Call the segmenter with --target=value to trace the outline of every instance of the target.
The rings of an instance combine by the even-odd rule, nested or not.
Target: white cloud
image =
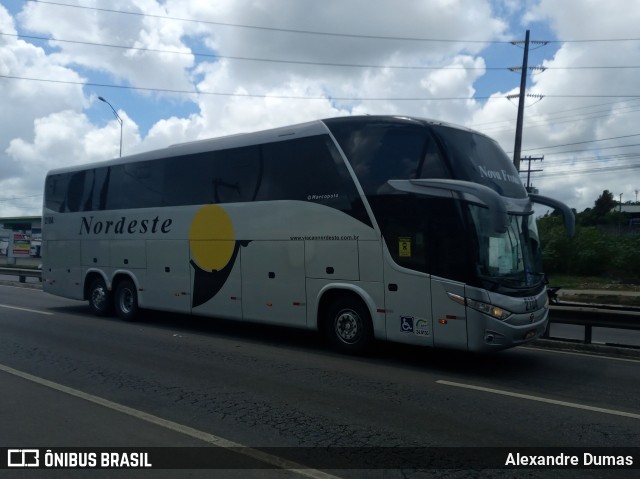
[[[116,119],[95,116],[96,88],[82,86],[88,82],[195,92],[191,94],[151,93],[139,90],[115,90],[123,100],[113,104],[123,119],[123,151],[128,154],[192,140],[347,114],[392,114],[415,115],[472,125],[496,138],[506,150],[512,151],[516,108],[502,97],[516,91],[517,78],[510,92],[496,86],[488,90],[496,98],[488,101],[392,101],[397,97],[412,98],[470,97],[476,93],[479,80],[490,78],[487,66],[500,63],[500,56],[489,58],[487,45],[476,41],[502,39],[521,28],[543,24],[560,39],[637,37],[640,12],[621,0],[606,8],[592,0],[522,2],[514,0],[434,0],[427,2],[370,1],[366,0],[307,2],[296,0],[139,1],[117,0],[106,8],[134,13],[130,15],[92,10],[93,4],[78,0],[79,9],[26,1],[15,18],[0,4],[0,26],[2,33],[23,33],[91,43],[133,46],[141,50],[98,47],[84,43],[51,42],[46,45],[9,35],[0,36],[0,75],[68,82],[68,84],[1,78],[0,157],[0,198],[26,197],[41,189],[44,169],[117,156],[120,127]],[[558,98],[553,95],[637,93],[637,70],[569,70],[565,68],[582,65],[640,65],[639,42],[563,43],[543,60],[549,70],[529,78],[529,90],[547,96],[525,110],[524,154],[545,154],[544,173],[533,181],[546,194],[558,196],[580,210],[591,205],[602,189],[623,192],[626,198],[632,199],[634,170],[582,175],[552,174],[600,165],[578,159],[597,152],[554,155],[554,150],[533,148],[634,134],[640,108],[611,103],[616,99]],[[270,28],[380,36],[459,40],[455,42],[428,42],[297,34],[265,29],[234,27],[230,24],[261,26]],[[215,58],[213,54],[222,56],[383,66],[387,68],[343,67]],[[37,214],[39,207],[11,208],[7,202],[0,202],[0,216],[21,213]],[[449,67],[439,70],[400,69],[393,66]],[[303,96],[321,97],[316,100],[286,99]],[[597,108],[578,109],[598,103],[609,103]],[[612,141],[583,147],[612,146]],[[234,95],[195,94],[198,90],[206,92]],[[355,98],[384,98],[389,99],[360,101]]]
[[[552,95],[626,95],[639,93],[636,69],[557,69],[565,67],[588,66],[623,66],[640,65],[640,52],[637,41],[605,42],[565,42],[553,57],[544,62],[544,66],[554,68],[533,77],[531,90],[549,97],[540,102],[527,120],[535,125],[539,115],[545,115],[549,123],[526,132],[530,138],[527,143],[530,147],[600,140],[638,133],[636,125],[640,122],[640,113],[629,105],[638,105],[638,102],[624,103],[625,98],[590,98],[556,99]],[[546,177],[538,182],[539,186],[581,210],[590,206],[605,188],[617,194],[623,192],[623,199],[635,199],[630,193],[638,187],[640,176],[637,171],[615,169],[622,164],[630,165],[630,159],[610,159],[611,154],[638,152],[638,148],[596,150],[600,148],[639,142],[625,139],[594,142],[556,149],[540,150],[545,156],[544,164]],[[549,21],[560,40],[637,38],[637,26],[640,21],[640,8],[629,8],[630,3],[619,0],[608,3],[606,8],[594,1],[573,0],[561,3],[542,0],[529,11],[528,19]],[[553,153],[567,150],[590,150],[561,155]],[[589,170],[590,174],[571,174],[585,169]],[[557,123],[548,119],[562,117]],[[583,108],[590,105],[601,105],[593,108]],[[598,172],[593,168],[606,168]]]

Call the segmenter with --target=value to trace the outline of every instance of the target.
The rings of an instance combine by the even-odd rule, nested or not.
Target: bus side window
[[[300,140],[297,139],[266,144],[262,146],[262,150],[264,166],[264,172],[260,190],[257,196],[257,200],[273,201],[278,200],[306,200],[305,189],[309,181],[307,177],[308,173],[313,170],[309,165],[309,157],[314,153],[308,152],[301,148]]]
[[[68,186],[65,203],[62,211],[75,212],[81,211],[83,197],[85,189],[85,183],[86,171],[79,171],[71,176]]]
[[[259,149],[255,146],[250,146],[225,150],[221,150],[171,158],[164,160],[164,181],[162,201],[162,206],[173,206],[240,202],[253,201],[259,184],[261,168],[259,158]]]
[[[357,196],[357,191],[346,168],[329,137],[325,136],[315,136],[267,144],[263,145],[264,172],[257,200],[288,200],[311,201],[344,211],[349,211],[352,207],[352,203]]]
[[[56,212],[63,212],[66,204],[67,190],[71,176],[70,174],[58,174],[50,176],[46,177],[45,192],[45,207]]]
[[[158,207],[162,205],[162,189],[164,173],[164,165],[162,161],[145,161],[113,166],[92,170],[93,176],[90,185],[85,193],[86,197],[84,204],[92,210]]]
[[[92,186],[92,194],[90,200],[90,209],[85,208],[85,211],[98,211],[106,209],[107,195],[108,187],[110,179],[110,170],[108,166],[94,169],[94,183]]]
[[[213,152],[213,167],[210,186],[213,197],[213,202],[218,203],[249,202],[256,198],[261,180],[260,147],[250,146]]]

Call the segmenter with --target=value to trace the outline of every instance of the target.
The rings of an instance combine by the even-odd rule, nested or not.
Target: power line
[[[26,0],[36,3],[97,11],[152,18],[220,26],[277,32],[310,35],[366,39],[402,41],[429,42],[454,43],[507,44],[511,43],[510,41],[490,40],[475,40],[443,39],[412,37],[405,37],[373,35],[355,34],[335,32],[327,32],[310,30],[292,29],[240,24],[231,23],[169,16],[138,12],[133,12],[111,9],[68,4],[57,2],[38,0]]]
[[[31,81],[51,83],[121,89],[165,93],[185,94],[194,95],[206,95],[232,97],[257,98],[289,99],[300,100],[324,100],[347,101],[443,101],[466,100],[488,100],[501,97],[484,96],[480,97],[375,97],[361,97],[317,96],[277,95],[267,94],[237,93],[221,92],[217,92],[198,90],[183,90],[147,87],[139,87],[124,85],[106,84],[102,83],[47,79],[6,75],[0,75],[0,78],[15,80]]]
[[[122,49],[145,52],[169,54],[188,55],[210,58],[273,63],[281,63],[320,66],[363,68],[398,69],[433,70],[508,70],[508,67],[489,67],[441,66],[405,65],[381,65],[319,62],[279,59],[260,58],[222,55],[200,52],[158,49],[92,42],[45,37],[29,35],[4,33],[0,32],[0,35],[10,36],[35,40],[49,41],[101,47]],[[639,66],[629,68],[640,68]]]
[[[42,194],[36,194],[38,195],[33,195],[17,197],[13,198],[0,198],[0,202],[11,202],[15,201],[20,200],[31,198],[41,197],[44,195]]]
[[[640,134],[633,134],[629,135],[625,135],[614,137],[593,140],[589,140],[578,142],[569,143],[557,145],[537,147],[525,149],[522,150],[524,151],[539,150],[557,148],[565,146],[570,146],[589,143],[604,141],[633,137],[640,136]]]
[[[640,97],[640,94],[627,94],[629,93],[621,94],[558,94],[556,95],[552,94],[548,94],[540,95],[533,93],[529,95],[540,96],[546,98],[635,98]]]
[[[640,38],[603,38],[599,39],[587,39],[551,40],[546,42],[550,44],[553,43],[588,43],[611,42],[621,42],[636,41],[640,41]]]
[[[51,83],[121,89],[165,93],[235,97],[258,98],[290,99],[301,100],[325,100],[348,101],[438,101],[481,100],[504,99],[506,96],[442,97],[361,97],[317,96],[277,95],[265,94],[239,93],[205,91],[201,90],[184,90],[160,88],[110,84],[91,82],[85,82],[65,80],[59,80],[8,75],[0,75],[0,78],[15,80],[32,81]],[[556,98],[570,98],[574,95],[552,95]],[[596,98],[610,95],[584,95],[582,96]],[[625,97],[625,95],[620,95],[617,97]],[[640,95],[633,95],[634,98]]]
[[[357,68],[396,69],[419,70],[475,70],[490,71],[495,70],[500,71],[513,70],[515,67],[500,66],[496,67],[488,66],[484,67],[452,66],[399,65],[360,64],[310,61],[283,59],[261,58],[224,55],[194,51],[185,51],[149,48],[133,46],[76,40],[21,34],[17,34],[0,32],[0,35],[33,40],[74,44],[79,45],[154,53],[182,55],[191,55],[197,57],[245,61],[292,64],[316,66],[323,66]],[[640,69],[640,65],[619,65],[601,66],[589,66],[547,67],[533,67],[548,70],[625,69]]]
[[[546,153],[547,156],[554,155],[561,155],[570,153],[574,153],[594,151],[598,151],[610,149],[625,148],[629,147],[640,146],[640,143],[635,143],[637,144],[624,145],[605,147],[601,147],[588,149],[570,150],[558,152],[554,152]]]
[[[596,103],[592,105],[581,106],[573,108],[568,108],[547,113],[549,115],[564,114],[572,111],[587,110],[587,109],[610,105],[615,105],[619,103],[624,104],[619,109],[623,109],[639,107],[640,105],[629,105],[630,102],[640,100],[640,97],[629,100],[610,101],[602,103]],[[470,128],[479,128],[485,125],[492,125],[498,123],[506,123],[510,125],[513,123],[513,120],[497,120],[493,121],[489,121],[481,123],[473,123],[467,126]],[[610,111],[618,110],[614,108]],[[609,110],[601,110],[604,112]],[[492,130],[494,128],[488,128]],[[483,129],[485,132],[487,129]]]
[[[635,113],[640,111],[640,106],[628,106],[628,107],[617,109],[589,112],[582,115],[572,115],[552,117],[546,119],[532,120],[528,121],[526,125],[526,130],[554,125],[579,121],[584,120],[590,120],[599,118],[614,117],[622,115]],[[512,127],[511,128],[512,120],[505,120],[500,123],[506,123],[508,127],[495,126],[481,129],[485,133],[490,132],[511,131]],[[626,111],[619,111],[621,110],[628,110]]]
[[[633,153],[625,153],[597,156],[587,156],[575,157],[553,160],[550,166],[560,166],[578,164],[612,162],[619,162],[627,160],[635,160],[640,158],[640,152],[635,152]]]
[[[25,0],[35,3],[119,14],[188,22],[230,27],[299,34],[381,40],[406,41],[451,43],[507,44],[517,44],[522,42],[518,40],[454,39],[444,39],[417,37],[408,37],[373,35],[356,34],[296,29],[290,29],[223,22],[152,14],[148,13],[136,12],[69,4],[42,0]],[[531,43],[539,44],[562,43],[616,42],[640,41],[640,38],[607,38],[605,39],[543,40],[532,40]]]
[[[576,175],[591,174],[599,173],[598,174],[623,171],[640,169],[640,165],[630,165],[626,166],[612,167],[609,166],[590,168],[579,170],[574,169],[570,170],[564,170],[550,171],[541,174],[536,177],[538,178],[555,177],[565,175],[572,176]]]
[[[610,102],[606,102],[589,105],[567,109],[550,112],[547,114],[552,115],[559,113],[564,113],[568,112],[575,111],[597,107],[609,105],[614,105],[620,103],[626,104],[621,108],[626,108],[631,107],[627,103],[636,100],[640,100],[640,97],[634,99],[628,100],[622,100]],[[487,122],[468,125],[468,127],[473,128],[477,128],[483,125],[488,125],[496,123],[512,123],[512,120],[497,120],[495,121]]]
[[[619,65],[612,65],[608,66],[577,66],[555,67],[537,67],[546,70],[572,70],[595,69],[636,69],[640,68],[640,66],[636,66],[626,65],[623,66]]]

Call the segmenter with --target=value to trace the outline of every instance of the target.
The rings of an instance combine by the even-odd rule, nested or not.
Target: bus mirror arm
[[[497,233],[501,234],[506,232],[508,227],[509,221],[505,203],[499,195],[493,190],[483,185],[466,181],[442,179],[414,179],[412,180],[388,180],[389,185],[397,190],[405,192],[430,196],[440,196],[443,191],[455,192],[466,196],[470,196],[478,200],[481,204],[489,209],[491,216],[493,229]]]
[[[557,200],[548,197],[530,193],[529,196],[532,202],[548,206],[561,211],[564,219],[565,229],[568,237],[573,237],[575,233],[575,216],[572,210],[565,204]]]

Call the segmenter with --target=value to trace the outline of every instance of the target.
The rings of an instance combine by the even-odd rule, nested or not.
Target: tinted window
[[[100,168],[93,169],[94,175],[94,183],[92,186],[92,191],[90,203],[86,204],[85,211],[100,210],[106,209],[108,188],[110,181],[111,172],[109,167],[104,167]]]
[[[261,170],[259,146],[240,148],[202,153],[162,160],[165,171],[163,205],[168,206],[215,203],[226,203],[252,201],[256,196]]]
[[[391,179],[436,178],[451,178],[451,174],[441,155],[437,145],[426,127],[415,123],[368,120],[336,119],[327,123],[355,172],[360,183],[367,195],[380,194],[391,191],[386,182]]]
[[[262,165],[260,161],[260,152],[258,146],[256,146],[213,152],[214,167],[212,181],[214,202],[219,203],[245,202],[252,201],[256,199],[262,173]]]
[[[329,151],[329,137],[309,137],[263,145],[264,172],[259,192],[258,199],[271,200],[290,200],[311,201],[336,205],[341,202],[347,205],[349,201],[347,191],[348,183],[339,170],[340,166],[346,170]]]
[[[93,178],[93,170],[75,172],[55,175],[47,177],[45,185],[45,206],[50,209],[61,212],[73,212],[82,211],[85,206]]]
[[[342,211],[369,225],[371,224],[359,194],[342,158],[328,135],[289,140],[262,145],[263,172],[256,200],[288,200],[309,201],[325,205]]]
[[[85,181],[88,175],[86,171],[82,171],[71,174],[69,181],[66,199],[66,204],[63,206],[65,211],[75,212],[80,211],[85,190]]]
[[[51,210],[59,212],[64,211],[68,186],[71,175],[67,174],[50,175],[46,178],[45,189],[45,207]]]
[[[462,210],[459,202],[451,199],[435,198],[405,194],[376,195],[369,198],[388,250],[396,263],[407,268],[462,282],[469,282],[472,277],[470,268],[472,264],[469,237],[465,230]]]
[[[460,129],[441,126],[433,126],[434,130],[440,139],[454,170],[456,178],[482,184],[491,188],[501,195],[516,198],[526,198],[526,191],[523,186],[518,173],[510,159],[495,141],[483,135]]]
[[[260,145],[91,169],[48,177],[45,189],[45,204],[55,211],[87,211],[107,209],[121,209],[256,201],[295,200],[316,202],[342,211],[369,225],[371,224],[359,194],[342,158],[328,135],[288,140]]]
[[[143,208],[155,207],[162,204],[162,186],[164,178],[164,169],[161,164],[153,161],[147,161],[111,166],[106,205],[108,209]]]

